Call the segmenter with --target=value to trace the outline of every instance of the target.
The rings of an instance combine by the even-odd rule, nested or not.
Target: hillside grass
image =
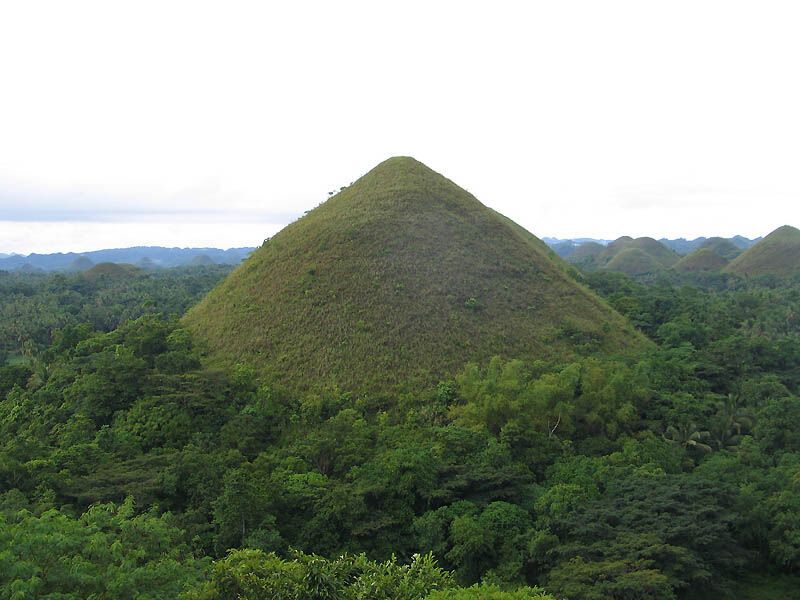
[[[800,230],[787,225],[779,228],[745,251],[730,263],[726,270],[739,275],[748,276],[774,275],[779,276],[791,276],[800,273]]]
[[[493,356],[538,358],[569,357],[581,352],[635,352],[650,344],[601,299],[567,275],[566,266],[543,242],[513,222],[486,207],[465,190],[411,158],[391,158],[270,239],[185,317],[212,365],[229,366],[238,362],[252,364],[259,373],[301,388],[334,385],[353,390],[377,390],[431,383],[454,374],[468,361],[484,361]]]

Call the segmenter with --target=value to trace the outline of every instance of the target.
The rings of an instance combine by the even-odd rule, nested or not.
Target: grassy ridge
[[[528,357],[567,355],[582,347],[614,352],[648,344],[622,317],[566,274],[565,266],[537,237],[485,206],[467,192],[412,158],[391,158],[268,241],[184,318],[204,347],[211,362],[223,365],[245,362],[268,374],[297,386],[338,385],[348,389],[387,389],[402,384],[430,383],[453,373],[470,360],[485,360],[493,355]]]

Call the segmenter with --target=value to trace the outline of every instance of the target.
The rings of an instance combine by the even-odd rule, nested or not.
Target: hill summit
[[[787,224],[775,230],[757,243],[749,248],[728,264],[727,270],[739,275],[756,276],[765,275],[790,276],[800,273],[800,230]]]
[[[414,383],[431,384],[460,370],[467,361],[483,361],[494,355],[535,358],[563,357],[588,348],[613,352],[644,347],[648,343],[619,314],[567,275],[566,266],[536,236],[484,205],[462,188],[412,158],[398,157],[385,161],[355,182],[269,239],[184,318],[212,364],[250,363],[260,372],[299,387],[334,385],[353,391],[388,390]]]

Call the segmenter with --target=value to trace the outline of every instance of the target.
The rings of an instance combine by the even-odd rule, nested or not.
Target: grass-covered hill
[[[206,266],[215,264],[214,260],[210,258],[207,254],[201,254],[192,258],[189,264],[191,266]]]
[[[184,318],[212,364],[229,365],[239,362],[251,364],[261,373],[304,388],[335,384],[351,390],[386,389],[411,383],[432,383],[457,371],[468,361],[483,361],[494,355],[525,357],[566,356],[589,348],[612,352],[644,347],[647,343],[618,313],[566,274],[565,265],[535,236],[487,207],[457,185],[412,158],[398,157],[388,160],[271,238]]]
[[[641,248],[632,246],[624,249],[612,257],[604,266],[605,269],[622,273],[633,276],[659,272],[666,267],[652,255]]]
[[[84,277],[89,280],[95,280],[101,278],[119,278],[134,277],[140,273],[141,269],[136,266],[129,264],[121,264],[109,262],[100,263],[84,271]]]
[[[85,256],[79,256],[71,262],[67,270],[69,271],[76,272],[85,271],[93,267],[95,263],[92,260]]]
[[[629,236],[623,236],[604,246],[597,243],[587,243],[577,247],[569,258],[571,262],[588,269],[601,268],[624,273],[633,276],[659,272],[669,268],[681,258],[678,254],[660,242],[648,237],[633,238]]]
[[[610,244],[598,256],[599,263],[608,266],[615,257],[627,250],[635,249],[647,254],[659,265],[663,268],[669,268],[679,260],[680,256],[675,252],[663,244],[652,238],[648,237],[641,237],[634,239],[628,236],[623,236]]]
[[[684,257],[673,266],[675,270],[688,273],[697,272],[718,272],[725,268],[729,262],[725,257],[719,255],[710,248],[701,248]]]
[[[709,272],[718,272],[723,270],[731,261],[743,251],[729,239],[717,237],[713,237],[705,241],[700,248],[680,259],[673,267],[677,271],[686,273]]]
[[[732,240],[719,237],[713,237],[703,243],[700,249],[708,249],[715,253],[715,254],[728,260],[732,260],[740,254],[741,254],[743,249]]]
[[[581,264],[591,262],[605,250],[605,246],[597,242],[593,242],[589,241],[576,246],[566,259],[571,262]]]
[[[777,229],[741,254],[728,265],[727,270],[738,275],[755,276],[765,275],[790,276],[800,273],[800,230],[790,226],[786,225]]]

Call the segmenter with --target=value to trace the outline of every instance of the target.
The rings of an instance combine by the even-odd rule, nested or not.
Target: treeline
[[[150,313],[105,332],[88,323],[62,326],[23,363],[0,370],[0,597],[80,597],[293,598],[547,598],[537,585],[556,598],[582,599],[785,598],[797,585],[800,562],[800,402],[798,391],[800,285],[769,282],[635,282],[612,273],[593,273],[586,280],[659,344],[637,360],[591,356],[565,363],[524,363],[509,357],[465,367],[458,377],[430,389],[395,397],[359,396],[335,389],[302,395],[256,379],[245,365],[229,373],[203,369],[189,334],[170,319]]]
[[[49,345],[56,330],[72,325],[87,324],[97,331],[110,331],[126,320],[134,319],[146,313],[158,312],[171,316],[180,316],[234,268],[228,265],[211,265],[207,266],[153,271],[144,271],[133,268],[115,273],[71,273],[31,274],[0,271],[0,366],[8,360],[19,360],[43,350]]]

